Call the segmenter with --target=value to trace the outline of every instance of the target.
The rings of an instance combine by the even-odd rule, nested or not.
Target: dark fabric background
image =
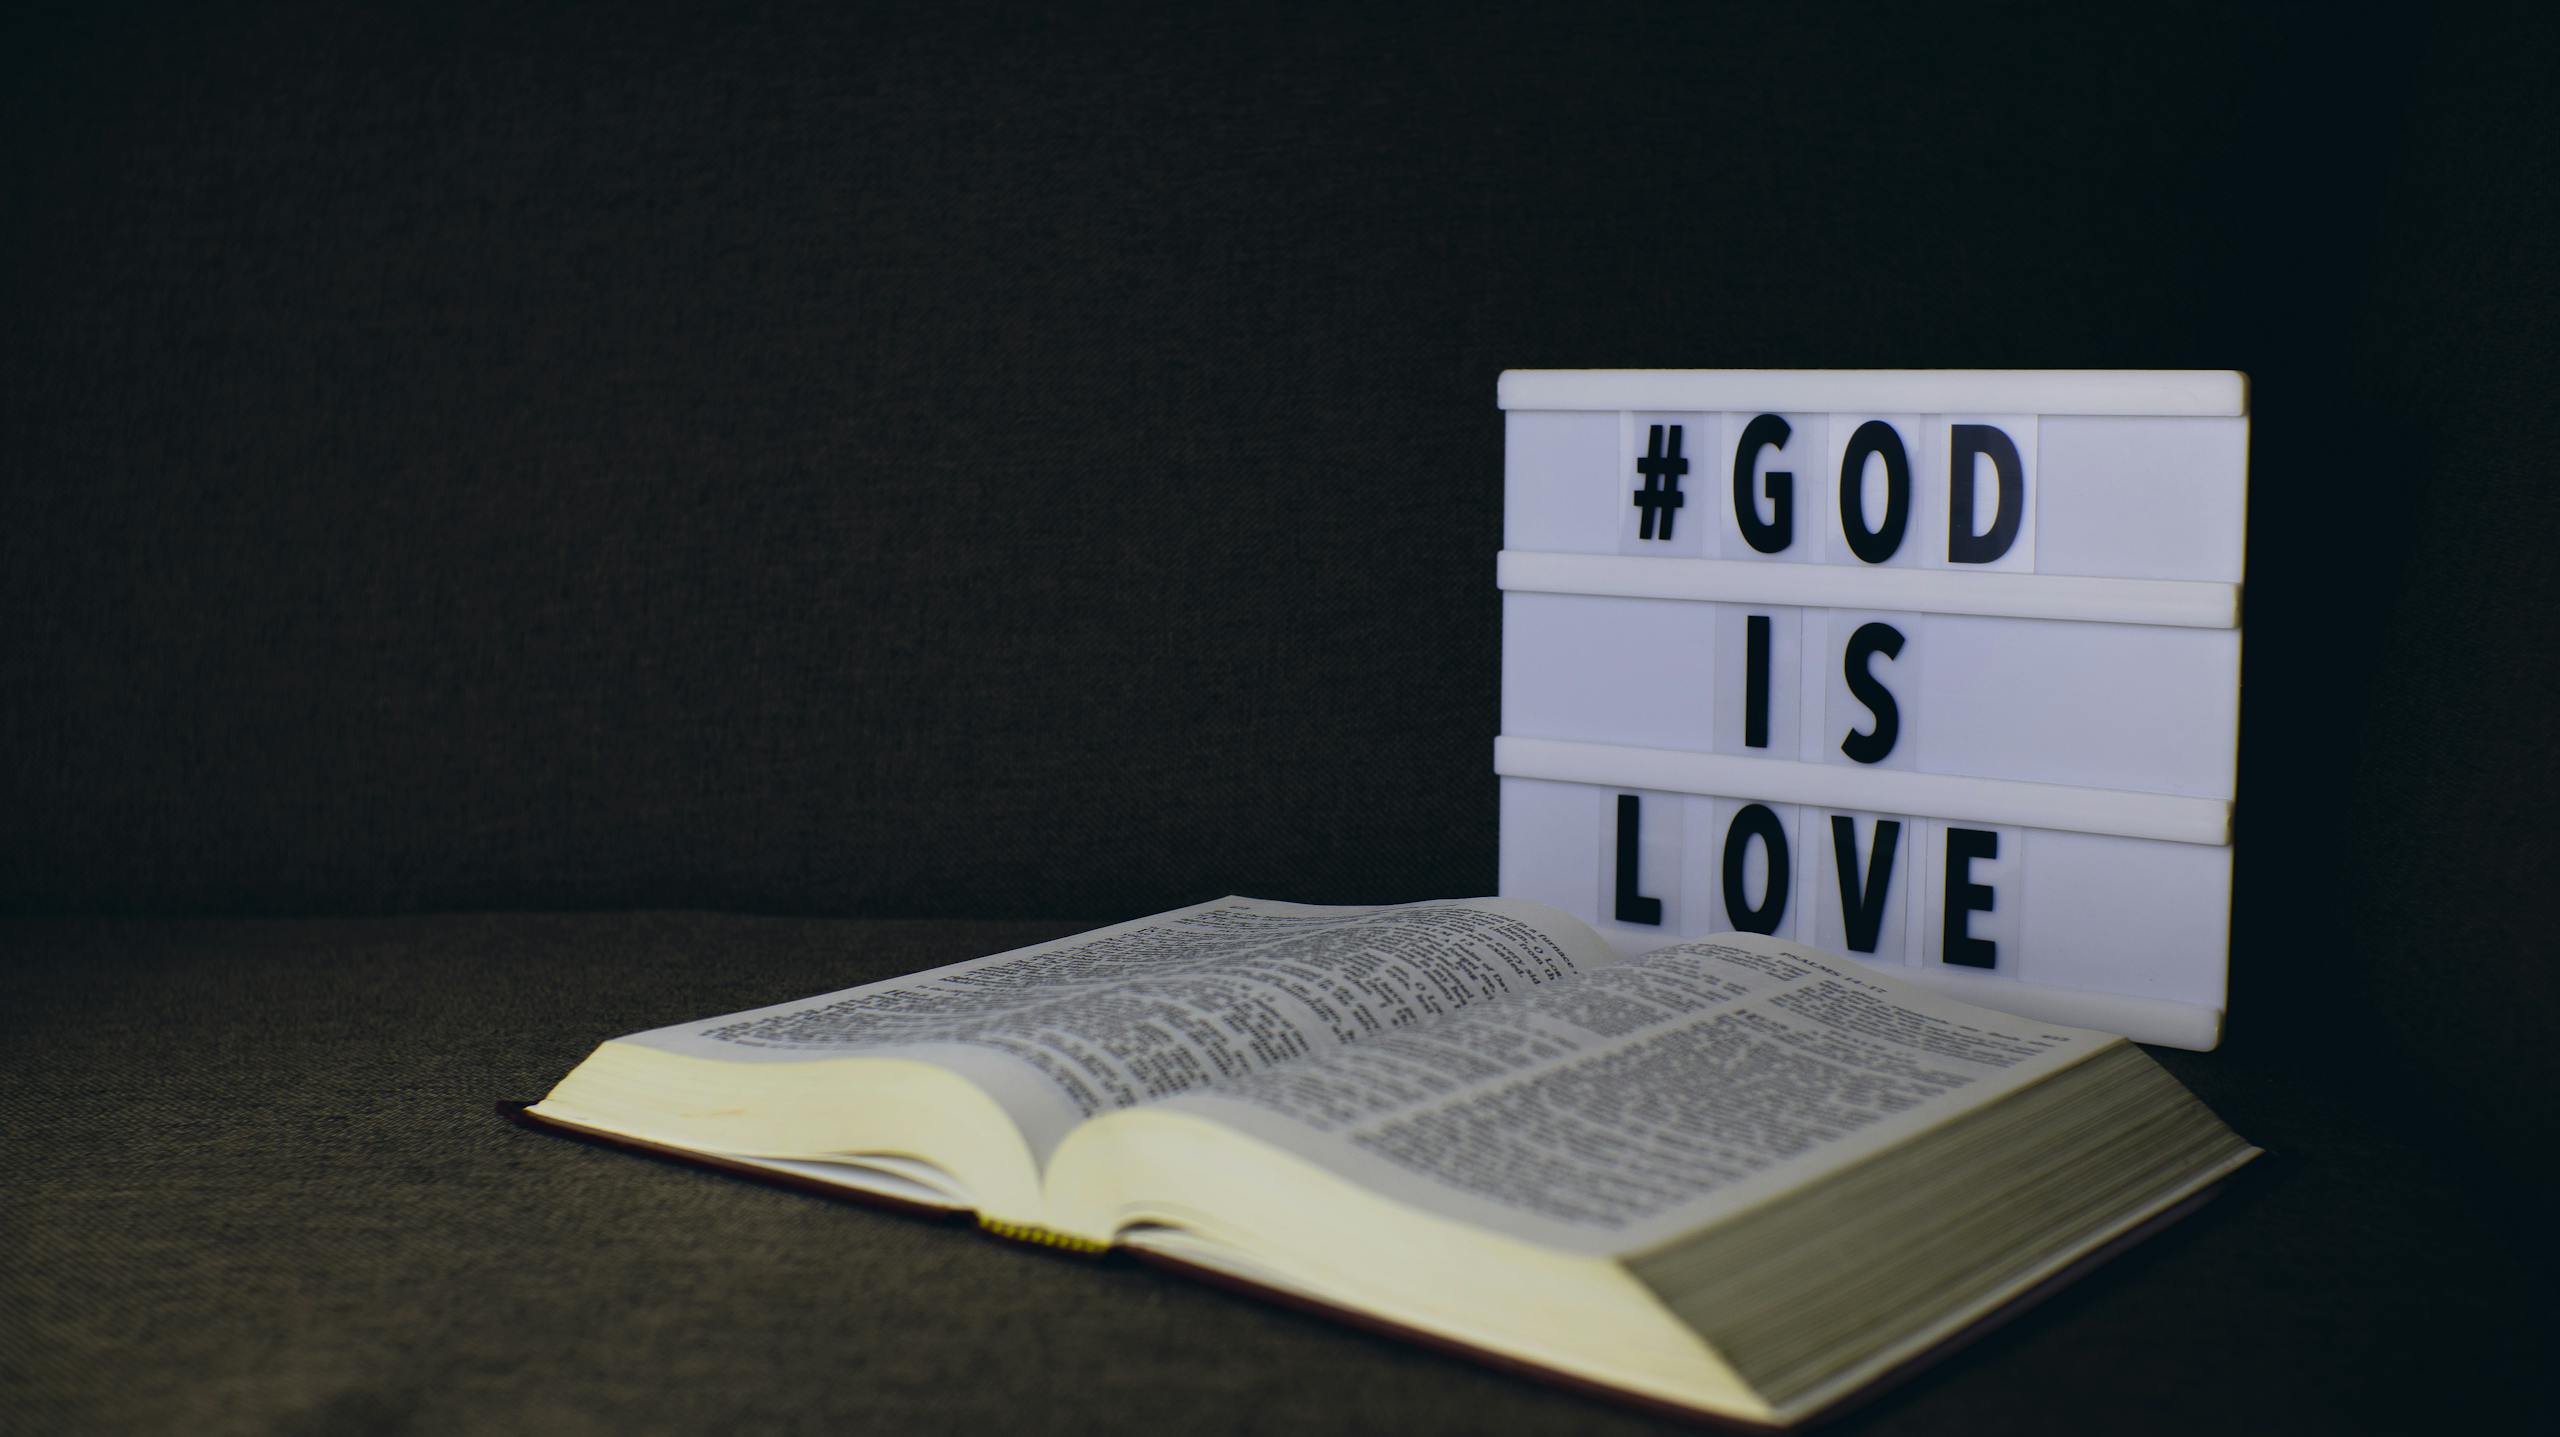
[[[2512,1102],[2511,1083],[2548,1081],[2553,645],[2549,26],[2522,7],[2364,17],[2167,2],[2096,20],[2059,7],[1109,8],[450,5],[377,15],[342,6],[86,6],[13,18],[0,46],[8,136],[0,217],[0,909],[21,914],[361,914],[439,909],[689,907],[831,915],[1118,918],[1228,891],[1341,902],[1481,892],[1493,884],[1500,369],[1556,366],[2200,366],[2251,370],[2255,409],[2234,1041],[2299,1041],[2344,1018],[2499,1142],[2555,1136],[2549,1104]]]

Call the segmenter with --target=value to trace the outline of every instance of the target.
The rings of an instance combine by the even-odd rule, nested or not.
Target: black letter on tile
[[[1855,820],[1846,815],[1833,815],[1831,819],[1838,885],[1848,945],[1853,952],[1874,953],[1883,923],[1901,824],[1898,820],[1880,819],[1876,825],[1875,848],[1862,883],[1857,872]]]
[[[1790,425],[1778,415],[1764,414],[1753,419],[1742,432],[1734,457],[1732,481],[1735,513],[1742,535],[1754,550],[1763,553],[1779,553],[1792,543],[1792,472],[1776,471],[1763,475],[1775,518],[1761,521],[1752,484],[1752,469],[1760,448],[1784,446],[1791,435]]]
[[[1888,624],[1878,621],[1864,624],[1851,635],[1844,654],[1844,677],[1853,696],[1872,710],[1876,721],[1871,732],[1852,731],[1841,741],[1841,751],[1855,761],[1872,765],[1890,755],[1898,739],[1898,706],[1891,692],[1870,672],[1871,657],[1878,652],[1890,659],[1898,656],[1904,645],[1903,634]]]
[[[1744,707],[1744,741],[1747,747],[1766,749],[1769,745],[1770,681],[1772,619],[1769,615],[1753,614],[1746,617],[1746,665]]]
[[[1882,563],[1893,555],[1903,538],[1908,516],[1910,481],[1908,457],[1897,432],[1884,420],[1869,420],[1855,431],[1844,452],[1839,478],[1839,506],[1845,538],[1856,557],[1869,564]],[[1863,505],[1863,476],[1868,456],[1881,455],[1886,468],[1887,486],[1886,511],[1883,523],[1873,529],[1867,525]]]
[[[2016,445],[2004,431],[1989,425],[1956,424],[1950,429],[1950,523],[1948,559],[1957,563],[1989,563],[2003,556],[2013,544],[2020,529],[2024,505],[2022,466]],[[1982,534],[1973,533],[1975,501],[1975,456],[1986,455],[1992,460],[1997,479],[1997,513],[1989,532]]]
[[[1971,936],[1967,930],[1970,911],[1994,911],[1997,899],[1991,886],[1970,882],[1970,864],[1976,860],[1991,861],[1997,858],[1999,845],[1997,832],[1950,826],[1947,830],[1941,961],[1948,964],[1988,969],[1997,967],[1997,942]]]
[[[1639,895],[1639,876],[1641,800],[1636,794],[1619,794],[1617,802],[1617,827],[1615,917],[1619,922],[1659,926],[1662,921],[1662,904],[1659,898]]]
[[[1752,802],[1738,811],[1727,833],[1722,858],[1723,899],[1729,916],[1740,931],[1774,935],[1784,918],[1790,882],[1790,861],[1783,825],[1768,806]],[[1767,881],[1759,908],[1744,908],[1746,861],[1750,842],[1757,836],[1767,847]]]

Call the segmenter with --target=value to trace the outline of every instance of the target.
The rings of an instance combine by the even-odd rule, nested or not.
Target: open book
[[[911,1205],[970,1212],[995,1233],[1083,1251],[1121,1248],[1372,1323],[1660,1404],[1770,1425],[1800,1421],[1907,1364],[2189,1200],[2257,1153],[2127,1040],[1977,1009],[1899,980],[1889,971],[1757,935],[1684,942],[1627,960],[1573,917],[1501,898],[1348,910],[1232,898],[816,998],[608,1041],[527,1114],[560,1127]]]

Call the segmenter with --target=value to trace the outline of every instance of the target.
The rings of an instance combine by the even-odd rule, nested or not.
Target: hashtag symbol
[[[1675,511],[1686,503],[1679,489],[1680,477],[1688,472],[1688,461],[1681,456],[1682,425],[1668,425],[1654,425],[1650,427],[1649,454],[1636,461],[1636,468],[1646,479],[1643,487],[1633,491],[1633,504],[1642,510],[1639,538],[1671,540]]]

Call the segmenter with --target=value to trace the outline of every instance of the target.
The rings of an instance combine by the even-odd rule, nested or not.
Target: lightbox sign
[[[1506,435],[1499,891],[1567,908],[1632,950],[1726,929],[1772,933],[1886,965],[1985,1005],[2195,1049],[2216,1044],[2226,998],[2248,420],[2245,376],[2232,372],[1970,371],[1509,371],[1499,382]]]

